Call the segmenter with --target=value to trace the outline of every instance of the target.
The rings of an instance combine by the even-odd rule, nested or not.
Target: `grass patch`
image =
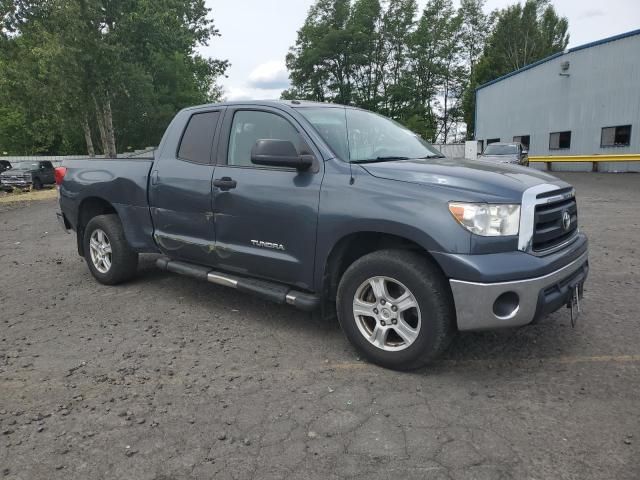
[[[0,203],[7,203],[29,201],[49,200],[57,198],[57,191],[54,187],[49,189],[24,191],[16,190],[12,192],[6,192],[0,193]]]

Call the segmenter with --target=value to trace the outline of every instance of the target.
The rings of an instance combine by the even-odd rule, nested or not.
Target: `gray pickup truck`
[[[11,169],[4,171],[0,174],[0,183],[4,189],[14,189],[12,188],[26,189],[32,187],[37,190],[41,189],[46,185],[52,185],[55,183],[54,174],[54,167],[50,161],[23,161],[13,164]]]
[[[199,106],[180,111],[170,125],[152,159],[70,160],[56,170],[60,196],[59,218],[65,229],[76,231],[78,251],[97,280],[107,285],[122,282],[135,275],[139,253],[161,253],[156,265],[165,270],[258,295],[267,299],[338,319],[347,338],[369,360],[389,368],[406,369],[422,366],[445,350],[456,331],[524,326],[563,306],[576,306],[588,271],[587,237],[579,231],[574,188],[563,181],[527,167],[446,158],[411,131],[377,114],[350,107],[294,101],[228,103]]]

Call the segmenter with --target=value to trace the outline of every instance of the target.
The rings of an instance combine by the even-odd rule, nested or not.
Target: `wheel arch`
[[[84,257],[84,248],[83,241],[85,228],[91,219],[100,215],[114,214],[118,215],[116,208],[108,201],[103,198],[94,196],[83,199],[78,208],[78,213],[76,223],[77,245],[79,255]]]
[[[406,250],[415,252],[431,264],[446,278],[446,276],[440,266],[431,254],[422,246],[410,239],[399,235],[374,231],[364,231],[347,234],[338,240],[329,253],[323,266],[322,287],[322,318],[334,318],[336,314],[335,300],[339,282],[347,268],[357,260],[363,256],[376,251],[388,249]]]

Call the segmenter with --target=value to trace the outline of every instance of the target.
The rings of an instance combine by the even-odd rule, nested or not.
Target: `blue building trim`
[[[640,34],[640,29],[616,35],[569,49],[563,52],[559,52],[533,63],[514,71],[481,85],[476,88],[476,108],[477,106],[477,92],[481,89],[489,86],[530,69],[564,55],[585,49],[597,46],[622,39]],[[475,124],[474,126],[474,132],[475,130]]]

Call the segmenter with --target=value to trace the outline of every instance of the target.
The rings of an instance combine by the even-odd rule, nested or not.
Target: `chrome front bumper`
[[[1,185],[8,187],[20,187],[25,188],[32,185],[32,180],[14,179],[2,179],[0,182]]]
[[[515,281],[495,283],[478,283],[451,279],[450,283],[455,303],[458,329],[462,331],[492,329],[522,326],[530,323],[542,314],[550,313],[566,303],[571,287],[584,281],[588,272],[588,251],[577,259],[565,266],[549,274],[539,277]],[[496,304],[500,296],[508,301]]]

